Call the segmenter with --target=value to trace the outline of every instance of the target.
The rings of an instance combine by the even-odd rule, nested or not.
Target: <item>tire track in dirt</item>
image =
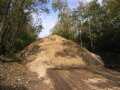
[[[53,84],[53,86],[55,89],[56,90],[120,90],[120,86],[117,84],[116,83],[116,82],[110,80],[103,76],[102,76],[99,74],[94,73],[85,69],[74,69],[64,70],[60,69],[62,70],[58,69],[50,69],[47,71],[48,75],[48,76],[51,80]]]

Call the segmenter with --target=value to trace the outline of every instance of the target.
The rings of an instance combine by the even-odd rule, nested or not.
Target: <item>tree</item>
[[[47,8],[44,6],[47,4],[48,0],[36,0],[38,1],[30,0],[1,0],[0,3],[0,54],[11,54],[17,52],[21,50],[36,39],[37,39],[37,33],[41,31],[42,28],[41,23],[37,26],[33,26],[31,23],[32,18],[31,17],[31,13],[36,12],[47,11]],[[39,8],[35,8],[38,7],[39,5]]]
[[[3,19],[1,19],[2,21],[1,20],[0,31],[0,43],[1,45],[3,35],[5,31],[5,29],[3,29],[6,22],[7,22],[7,18],[9,10],[12,0],[8,0],[3,2],[4,5],[2,6],[4,6],[3,11]],[[2,1],[1,2],[2,4]]]
[[[120,2],[119,0],[103,0],[103,3],[100,4],[98,1],[99,0],[94,0],[90,2],[86,4],[85,4],[82,2],[80,2],[79,6],[76,8],[72,10],[68,10],[71,12],[69,13],[62,13],[66,11],[63,10],[65,9],[59,9],[63,12],[58,15],[60,15],[62,16],[58,22],[59,22],[59,24],[56,24],[56,26],[54,26],[58,28],[53,28],[53,33],[57,33],[57,34],[61,35],[60,33],[64,34],[66,36],[62,36],[66,38],[67,36],[74,37],[74,41],[81,44],[81,46],[83,46],[90,50],[91,51],[101,52],[106,52],[110,51],[119,52],[120,50],[120,44],[117,42],[120,42],[120,22]],[[72,31],[72,34],[68,33],[68,31]],[[68,17],[69,15],[69,20],[67,16],[63,14],[67,14]],[[64,21],[61,23],[60,23],[63,19]],[[68,23],[68,27],[66,23],[66,21]],[[67,30],[66,28],[67,26]]]

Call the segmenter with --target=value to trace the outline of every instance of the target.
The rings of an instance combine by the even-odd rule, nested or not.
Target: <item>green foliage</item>
[[[71,15],[71,10],[66,6],[62,7],[64,8],[62,12],[61,10],[58,16],[60,20],[61,21],[58,21],[54,28],[50,31],[54,32],[51,34],[58,35],[59,35],[67,39],[74,40],[74,36],[75,32],[74,34],[75,31],[71,30],[71,26],[72,22],[70,16],[71,18],[70,13]]]
[[[52,3],[53,10],[56,12],[57,11],[61,12],[61,13],[65,11],[68,5],[67,4],[66,0],[53,0]]]
[[[36,12],[37,12],[37,10],[48,12],[48,9],[44,6],[47,4],[48,0],[36,0],[38,1],[30,0],[0,0],[0,38],[2,41],[0,43],[0,54],[11,54],[16,53],[23,49],[28,45],[37,39],[38,36],[37,36],[40,31],[41,31],[42,27],[41,23],[37,26],[32,26],[31,22],[32,20],[31,13]],[[11,1],[8,8],[7,5],[8,1]]]
[[[72,10],[63,10],[63,12],[59,13],[59,20],[55,27],[52,29],[52,33],[60,35],[66,38],[71,39],[67,37],[72,37],[72,40],[73,40],[78,43],[87,48],[96,52],[120,52],[120,15],[120,0],[103,0],[103,3],[98,3],[98,0],[94,0],[86,4],[80,2],[80,5],[76,8]]]

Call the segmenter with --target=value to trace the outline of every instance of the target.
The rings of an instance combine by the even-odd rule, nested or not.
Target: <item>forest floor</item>
[[[110,70],[105,68],[101,70],[96,70],[85,68],[72,68],[67,69],[63,68],[59,69],[48,69],[47,71],[47,75],[50,79],[52,83],[52,86],[43,82],[44,78],[42,79],[38,78],[38,74],[30,71],[25,65],[17,62],[4,62],[6,63],[0,62],[0,90],[120,90],[120,72]]]
[[[90,52],[76,44],[75,43],[58,36],[50,36],[43,39],[38,40],[27,47],[21,52],[20,53],[22,59],[23,57],[22,61],[16,60],[15,60],[1,56],[0,57],[0,90],[120,90],[120,73],[119,71],[115,71],[105,68],[104,65],[101,60],[100,57]]]

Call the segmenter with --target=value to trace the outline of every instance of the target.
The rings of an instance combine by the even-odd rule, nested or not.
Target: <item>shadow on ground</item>
[[[111,70],[120,71],[120,53],[115,53],[111,52],[113,53],[101,53],[103,54],[99,53],[97,54],[100,55],[104,63],[105,67],[111,69]]]
[[[0,90],[29,90],[27,88],[23,86],[19,86],[15,88],[16,87],[10,86],[0,86]]]
[[[10,63],[19,62],[23,62],[20,60],[12,60],[8,61],[4,60],[0,60],[0,62],[5,63]]]

